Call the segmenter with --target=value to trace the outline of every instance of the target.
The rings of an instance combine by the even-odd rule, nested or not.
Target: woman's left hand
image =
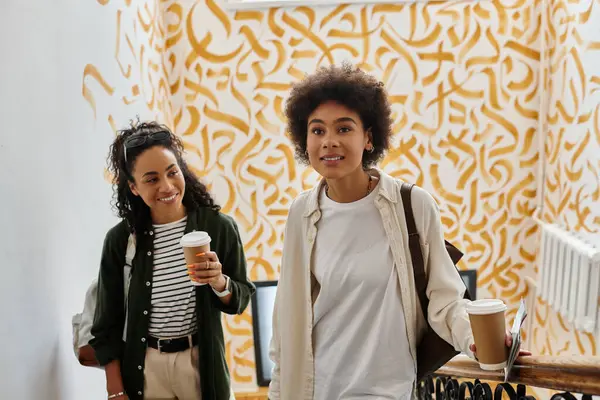
[[[224,291],[227,283],[226,279],[222,273],[222,266],[215,252],[209,251],[209,252],[197,254],[198,262],[187,266],[189,275],[195,282],[208,284],[218,292]]]
[[[512,345],[512,336],[508,330],[505,335],[505,342],[506,346],[510,348]],[[532,354],[530,351],[519,349],[519,353],[517,357],[518,358],[522,356],[531,356]],[[477,353],[476,355],[477,350],[475,344],[471,344],[470,346],[470,350],[474,353],[475,357],[477,357]]]

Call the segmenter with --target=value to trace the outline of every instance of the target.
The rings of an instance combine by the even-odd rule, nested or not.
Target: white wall
[[[111,188],[102,177],[106,156],[113,133],[101,111],[107,102],[115,102],[117,96],[104,99],[99,90],[95,94],[99,112],[97,122],[90,106],[82,97],[82,78],[85,65],[90,62],[100,67],[108,80],[116,81],[121,75],[114,60],[115,28],[114,13],[106,13],[97,1],[1,0],[0,5],[0,204],[0,261],[2,276],[0,280],[0,397],[4,399],[35,400],[106,399],[103,371],[80,366],[75,359],[71,345],[71,314],[81,311],[85,290],[96,273],[104,234],[116,221],[110,209]],[[131,106],[111,107],[120,111],[114,117],[118,127],[137,114],[144,118],[149,117],[142,101]]]

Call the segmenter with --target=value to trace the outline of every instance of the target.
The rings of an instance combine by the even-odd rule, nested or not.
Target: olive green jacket
[[[124,266],[127,243],[130,231],[124,219],[107,233],[103,248],[98,283],[97,302],[90,345],[94,348],[99,365],[105,365],[114,360],[120,360],[123,383],[127,394],[131,400],[142,400],[144,388],[144,368],[151,303],[151,293],[153,274],[153,232],[150,224],[145,231],[136,234],[136,253],[132,263],[132,272],[127,303],[128,315],[126,341],[123,341],[123,330],[125,325]],[[230,289],[232,296],[229,305],[224,305],[208,285],[196,287],[196,311],[198,324],[199,368],[203,400],[229,400],[231,391],[229,373],[225,357],[225,350],[221,319],[221,312],[229,314],[241,314],[246,308],[255,289],[247,277],[246,261],[237,226],[231,217],[208,208],[200,208],[189,212],[185,232],[205,230],[212,238],[211,250],[216,252],[223,267],[223,273],[230,277]]]

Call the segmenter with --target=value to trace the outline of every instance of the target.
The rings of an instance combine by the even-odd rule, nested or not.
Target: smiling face
[[[372,149],[370,133],[364,129],[360,116],[354,111],[336,102],[325,102],[315,109],[308,119],[307,151],[310,164],[322,177],[329,179],[340,179],[362,170],[363,151]]]
[[[135,181],[129,183],[132,193],[142,198],[145,203],[150,209],[153,222],[159,224],[172,222],[182,218],[186,215],[185,209],[182,202],[185,191],[185,181],[175,156],[172,151],[162,146],[153,146],[144,151],[135,158],[132,174]]]

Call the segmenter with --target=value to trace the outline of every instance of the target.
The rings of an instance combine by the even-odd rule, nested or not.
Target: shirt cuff
[[[230,278],[226,275],[222,275],[225,277],[226,281],[226,283],[225,288],[223,292],[220,292],[216,291],[211,285],[211,288],[215,294],[219,297],[224,297],[230,294]]]

